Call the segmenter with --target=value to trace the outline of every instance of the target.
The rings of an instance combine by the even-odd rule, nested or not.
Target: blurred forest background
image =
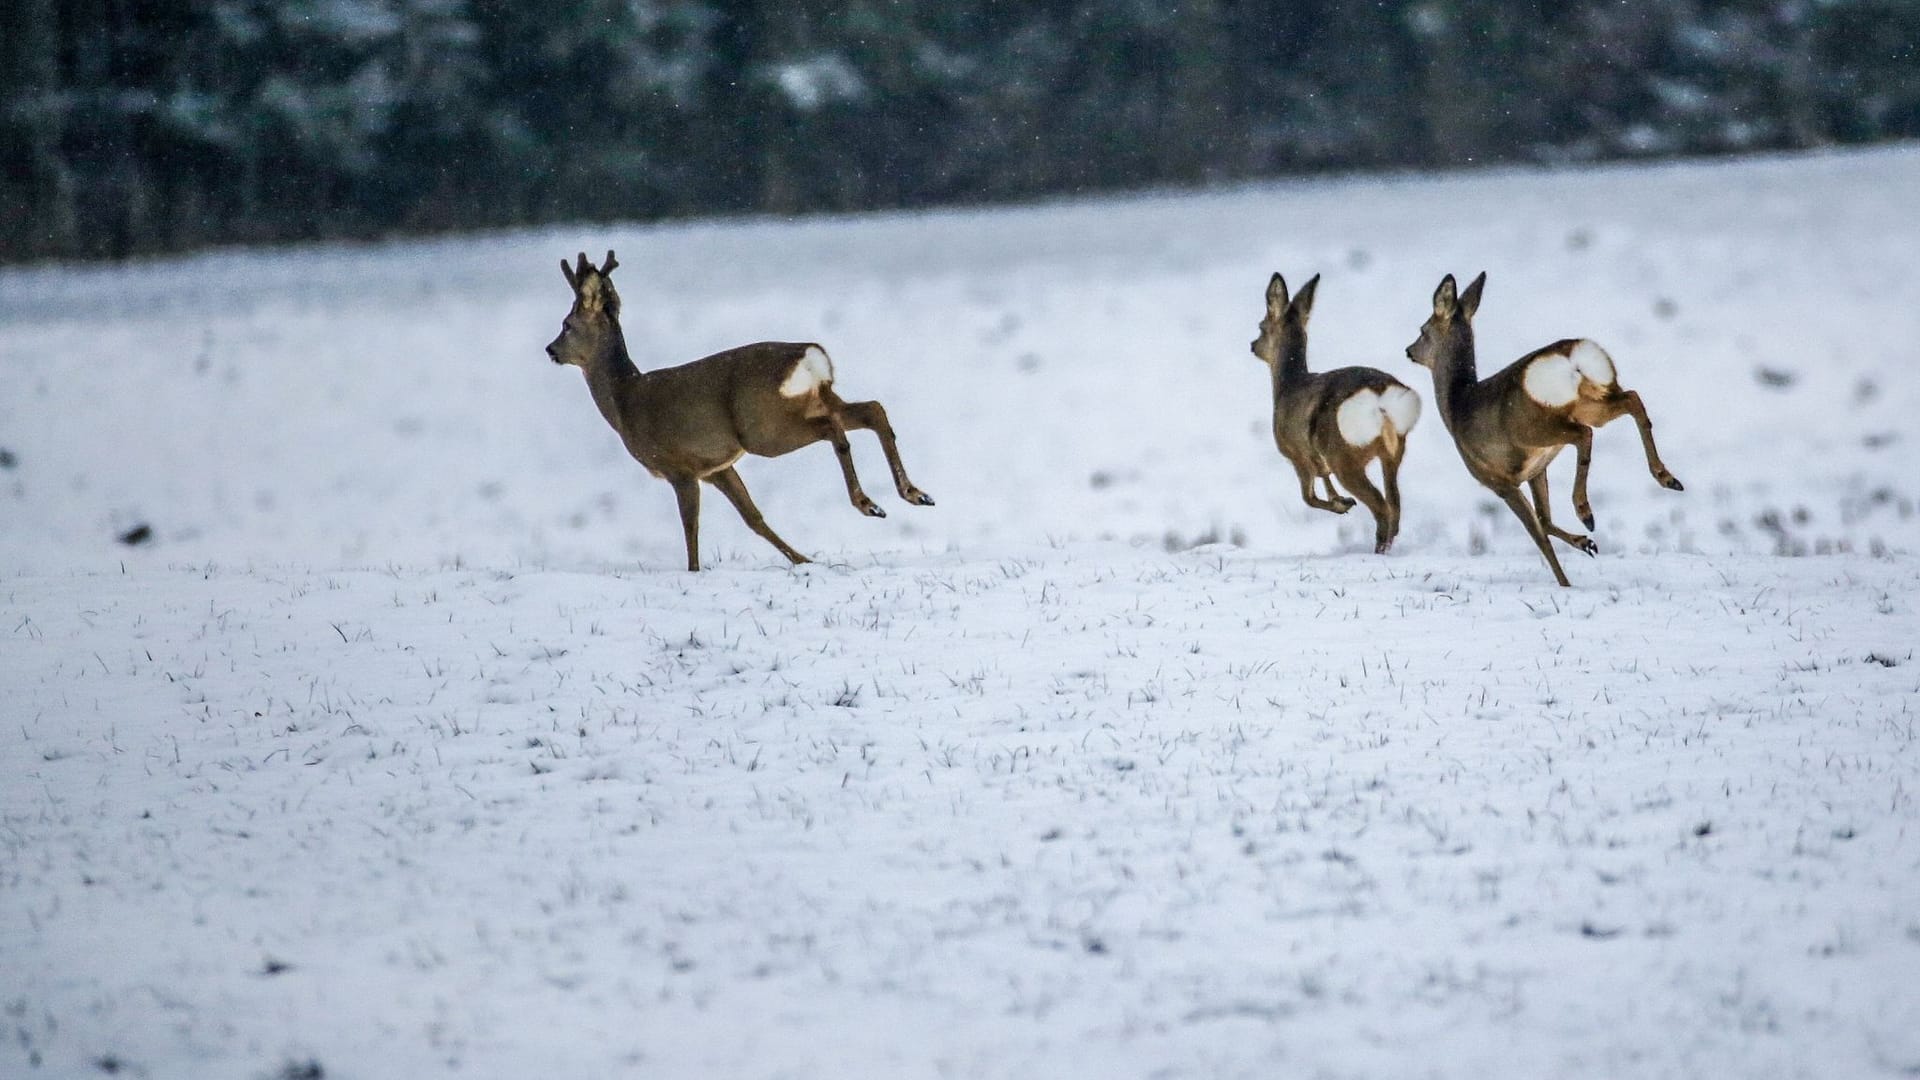
[[[225,243],[370,236],[576,220],[913,206],[1343,170],[1516,161],[1557,162],[1814,146],[1920,135],[1920,0],[1284,0],[735,0],[0,0],[0,260],[123,256]]]

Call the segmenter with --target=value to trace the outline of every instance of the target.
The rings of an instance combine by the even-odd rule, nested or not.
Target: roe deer
[[[1297,472],[1303,498],[1309,506],[1344,515],[1355,503],[1333,489],[1333,476],[1366,505],[1376,520],[1376,553],[1386,553],[1399,531],[1401,502],[1396,476],[1405,448],[1404,439],[1420,418],[1421,402],[1416,393],[1386,373],[1367,367],[1346,367],[1315,375],[1307,368],[1307,326],[1320,276],[1314,275],[1291,301],[1282,275],[1274,273],[1266,292],[1267,312],[1251,351],[1271,368],[1273,395],[1273,432],[1276,446]],[[1374,458],[1380,459],[1385,496],[1371,484],[1365,469]],[[1320,499],[1313,490],[1316,478],[1325,482],[1328,498]]]
[[[855,472],[847,431],[866,428],[877,434],[901,498],[915,505],[932,506],[933,500],[908,480],[885,409],[877,402],[846,402],[835,394],[833,364],[819,344],[764,342],[735,348],[677,367],[641,373],[631,361],[619,323],[620,301],[609,276],[617,264],[612,250],[597,269],[580,253],[576,267],[561,259],[561,268],[576,297],[560,333],[545,349],[553,362],[581,367],[596,404],[632,456],[655,476],[667,480],[676,491],[690,570],[698,571],[699,481],[710,483],[731,502],[749,527],[796,564],[809,561],[770,530],[733,466],[746,453],[773,458],[822,440],[834,444],[853,506],[871,517],[886,515],[864,492]]]
[[[1598,344],[1586,339],[1565,339],[1536,350],[1482,381],[1477,376],[1472,322],[1486,282],[1483,272],[1460,294],[1451,275],[1444,277],[1433,297],[1433,311],[1406,355],[1433,374],[1437,407],[1471,475],[1510,506],[1541,551],[1561,587],[1569,585],[1548,537],[1556,537],[1591,556],[1599,549],[1589,537],[1564,530],[1551,523],[1546,468],[1566,445],[1578,449],[1573,496],[1574,510],[1588,530],[1596,524],[1586,494],[1594,428],[1630,413],[1638,426],[1651,474],[1662,486],[1679,492],[1684,487],[1661,462],[1653,437],[1651,424],[1638,394],[1620,386],[1612,359]],[[1523,482],[1531,486],[1532,508],[1518,489]]]

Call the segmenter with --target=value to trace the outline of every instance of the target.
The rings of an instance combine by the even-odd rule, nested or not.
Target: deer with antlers
[[[1433,373],[1436,405],[1471,475],[1510,506],[1538,547],[1561,587],[1570,586],[1549,538],[1557,538],[1592,557],[1599,549],[1589,537],[1559,528],[1551,520],[1546,467],[1569,444],[1578,450],[1573,495],[1574,510],[1588,530],[1596,526],[1586,492],[1594,429],[1624,415],[1631,415],[1639,429],[1649,469],[1658,483],[1677,492],[1685,489],[1661,461],[1647,414],[1638,393],[1621,388],[1612,359],[1599,345],[1587,339],[1565,339],[1534,351],[1482,381],[1477,374],[1472,320],[1481,301],[1486,276],[1483,272],[1461,293],[1452,275],[1445,276],[1434,294],[1431,315],[1406,355]],[[1532,507],[1519,489],[1524,482],[1531,489]]]
[[[1251,349],[1271,370],[1273,393],[1273,434],[1280,453],[1292,464],[1298,476],[1303,500],[1311,507],[1343,515],[1354,506],[1354,499],[1342,495],[1332,486],[1334,477],[1368,507],[1376,522],[1376,553],[1386,553],[1400,529],[1400,498],[1397,477],[1406,439],[1421,415],[1421,401],[1413,391],[1386,373],[1367,367],[1344,367],[1316,375],[1307,369],[1307,326],[1320,278],[1316,274],[1291,299],[1282,275],[1273,273],[1266,292],[1267,310]],[[1384,495],[1370,482],[1366,467],[1377,458],[1381,464]],[[1320,498],[1313,489],[1317,479],[1325,485],[1328,496]]]
[[[620,325],[620,300],[609,275],[618,265],[611,250],[599,268],[580,253],[574,266],[561,259],[562,272],[576,297],[559,334],[545,349],[553,362],[581,368],[598,409],[639,464],[672,486],[678,499],[689,570],[699,571],[698,526],[701,481],[711,484],[730,501],[749,527],[795,564],[810,561],[771,531],[733,466],[746,454],[775,458],[816,442],[830,441],[838,457],[852,504],[865,515],[884,518],[885,513],[863,490],[855,470],[847,432],[868,429],[878,437],[900,496],[912,505],[931,506],[934,500],[911,483],[903,466],[885,409],[877,401],[845,402],[834,392],[834,365],[819,344],[763,342],[731,349],[681,366],[641,372],[630,358]]]

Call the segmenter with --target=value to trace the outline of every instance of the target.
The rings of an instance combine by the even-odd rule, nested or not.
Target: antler
[[[584,252],[578,252],[575,263],[571,264],[564,257],[560,261],[563,275],[571,286],[578,292],[589,271],[593,271],[602,277],[606,277],[619,265],[613,252],[610,248],[603,265],[597,268],[589,262]]]

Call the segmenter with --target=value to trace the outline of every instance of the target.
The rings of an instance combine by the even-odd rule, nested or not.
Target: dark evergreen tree
[[[910,206],[1340,169],[1722,152],[1920,136],[1920,4],[1905,0],[1383,0],[1379,2],[1201,0],[492,0],[12,0],[0,6],[0,259],[115,256],[225,242],[362,236],[583,219]]]

